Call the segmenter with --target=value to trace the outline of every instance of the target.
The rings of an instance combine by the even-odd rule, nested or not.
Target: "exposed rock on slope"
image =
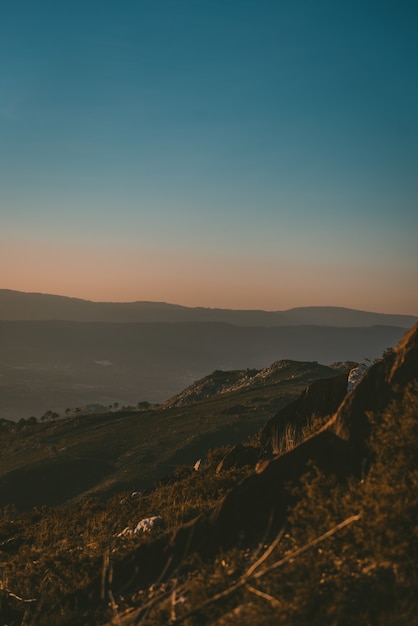
[[[261,449],[254,446],[245,446],[242,444],[237,444],[232,448],[218,464],[216,468],[216,473],[227,470],[231,468],[237,468],[247,466],[255,466],[260,457]]]
[[[351,391],[360,381],[364,376],[368,368],[366,364],[363,363],[350,370],[348,377],[347,386],[347,391]]]
[[[358,384],[346,397],[336,413],[326,427],[330,431],[350,443],[354,450],[357,446],[362,447],[370,429],[367,417],[367,413],[371,411],[383,411],[389,404],[396,394],[397,387],[404,387],[409,383],[418,379],[418,323],[401,339],[395,350],[386,351],[384,358],[373,365],[365,374],[363,378]]]
[[[301,438],[303,428],[309,425],[314,416],[328,416],[335,412],[346,395],[347,389],[347,372],[331,378],[314,381],[301,395],[298,399],[279,410],[273,418],[268,421],[262,433],[263,446],[277,455],[281,449],[281,443],[287,431],[291,429],[292,435],[297,441]]]
[[[215,395],[274,384],[288,379],[294,381],[303,376],[304,380],[332,377],[336,372],[345,369],[343,364],[340,368],[329,367],[315,362],[302,362],[286,359],[275,362],[269,366],[260,370],[255,369],[223,371],[218,369],[211,374],[195,382],[183,391],[164,403],[164,407],[182,406],[205,400]]]
[[[249,385],[251,380],[258,370],[232,370],[228,371],[216,370],[213,373],[195,382],[184,390],[172,398],[166,401],[163,406],[167,408],[186,405],[205,400],[215,395],[238,389],[245,385]]]

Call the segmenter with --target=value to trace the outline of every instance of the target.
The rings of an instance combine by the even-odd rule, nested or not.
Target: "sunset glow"
[[[339,8],[333,3],[215,2],[127,2],[120,6],[107,1],[94,8],[78,1],[67,5],[24,1],[5,9],[0,30],[4,82],[0,92],[0,288],[50,293],[103,301],[157,300],[192,306],[281,310],[298,306],[327,305],[418,315],[418,209],[418,150],[418,88],[415,76],[418,47],[415,29],[417,10],[411,3],[383,3],[377,8],[357,2]]]

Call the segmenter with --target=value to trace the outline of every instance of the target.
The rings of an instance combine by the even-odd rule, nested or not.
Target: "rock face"
[[[241,444],[237,444],[232,449],[218,464],[216,468],[216,474],[231,468],[237,468],[247,466],[255,466],[260,457],[261,449],[254,446],[245,446]]]
[[[301,439],[303,429],[308,426],[315,417],[325,417],[334,413],[337,409],[346,395],[347,387],[347,372],[334,377],[315,381],[303,391],[299,398],[287,405],[268,421],[262,432],[262,445],[267,453],[280,454],[283,440],[290,431],[296,442]]]
[[[188,405],[205,400],[215,395],[220,394],[239,389],[252,379],[253,376],[258,373],[258,370],[232,370],[228,371],[216,370],[213,373],[195,382],[186,389],[164,403],[164,406],[168,408]]]
[[[313,462],[322,469],[341,476],[361,472],[361,462],[367,452],[367,440],[370,430],[367,413],[382,411],[396,396],[397,390],[418,379],[418,323],[404,338],[395,350],[385,354],[384,358],[372,366],[354,389],[347,394],[333,416],[320,432],[312,436],[290,451],[263,464],[258,471],[251,475],[230,491],[216,507],[170,533],[162,536],[153,542],[141,546],[113,566],[112,591],[114,595],[128,588],[137,589],[170,575],[188,553],[199,553],[202,557],[213,556],[219,549],[226,549],[239,544],[244,536],[247,540],[264,531],[270,522],[273,528],[282,525],[289,502],[285,485],[295,481],[305,473],[308,463]],[[324,381],[331,386],[319,385],[312,397],[316,401],[309,404],[310,394],[306,393],[300,400],[299,406],[311,409],[326,406],[326,389],[330,390],[334,403],[346,382],[342,376],[332,381]],[[77,594],[74,599],[78,606],[89,605],[93,597],[99,598],[101,583],[98,579],[89,589]],[[289,415],[295,415],[295,407],[289,410]]]
[[[370,411],[383,411],[396,396],[397,387],[404,387],[414,381],[418,380],[418,323],[404,335],[395,350],[388,350],[383,359],[371,366],[357,385],[345,398],[333,417],[325,428],[334,433],[340,438],[349,442],[353,449],[357,446],[362,446],[370,430],[367,414]]]
[[[336,369],[313,362],[302,362],[285,359],[273,363],[269,366],[260,370],[255,369],[222,371],[218,370],[194,383],[183,391],[165,402],[163,406],[168,408],[188,405],[205,400],[215,395],[263,386],[292,379],[296,380],[301,377],[311,377],[311,380],[335,376]],[[337,371],[346,369],[343,363]]]
[[[351,391],[360,381],[364,376],[368,368],[366,364],[360,364],[360,365],[350,370],[348,377],[347,386],[347,391]]]

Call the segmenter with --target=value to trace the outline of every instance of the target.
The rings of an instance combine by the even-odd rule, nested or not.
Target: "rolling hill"
[[[214,389],[198,402],[194,392],[196,387],[209,388],[208,376],[182,392],[183,402],[177,396],[163,406],[147,410],[110,412],[102,415],[79,416],[42,423],[4,421],[0,426],[2,452],[0,458],[0,507],[11,503],[20,508],[60,503],[87,493],[112,493],[128,489],[142,490],[150,487],[159,479],[183,464],[191,465],[198,459],[205,456],[210,448],[238,443],[261,428],[281,407],[297,397],[313,380],[333,377],[340,371],[317,363],[284,361],[253,375],[235,389],[228,388],[232,379],[242,380],[242,372],[216,372],[216,380],[225,390]]]
[[[393,326],[409,328],[418,321],[417,316],[375,313],[331,306],[303,307],[280,311],[246,310],[235,310],[214,308],[188,307],[160,302],[97,302],[48,294],[30,293],[0,289],[0,320],[31,321],[61,320],[83,322],[161,322],[165,323],[186,322],[224,323],[248,327],[264,327],[312,325],[347,327],[364,327],[376,325]]]

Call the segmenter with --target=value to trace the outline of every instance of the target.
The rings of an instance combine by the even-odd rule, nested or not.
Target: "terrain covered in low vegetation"
[[[198,625],[347,624],[406,625],[416,623],[418,570],[418,327],[409,333],[395,351],[387,351],[331,415],[308,413],[298,441],[284,440],[279,454],[262,457],[267,430],[254,426],[252,437],[245,435],[243,448],[260,451],[258,463],[239,463],[239,457],[230,456],[235,446],[213,446],[204,465],[195,470],[192,464],[182,464],[142,491],[93,492],[55,505],[39,505],[25,509],[4,502],[0,524],[1,587],[0,594],[2,624],[52,626],[130,624],[149,626],[172,624]],[[272,411],[278,421],[307,409],[308,392],[298,392]],[[117,537],[125,527],[134,527],[141,518],[160,514],[166,526],[146,533]],[[325,378],[318,391],[329,391],[332,378]],[[205,403],[191,404],[190,408],[201,412]],[[31,425],[46,433],[50,424]],[[222,463],[227,457],[237,459],[231,464]],[[104,421],[91,422],[100,430]],[[285,408],[296,401],[293,412]],[[220,401],[216,394],[208,403]],[[83,432],[79,421],[73,427]]]
[[[176,396],[164,406],[158,406],[145,410],[120,410],[98,415],[83,415],[39,423],[29,419],[18,422],[2,421],[0,427],[2,451],[0,455],[0,506],[13,503],[19,508],[47,504],[60,504],[75,496],[90,493],[113,493],[127,489],[140,490],[151,487],[157,480],[174,471],[178,465],[192,465],[211,448],[238,443],[259,430],[279,409],[299,396],[302,391],[316,379],[331,377],[348,366],[340,363],[336,369],[314,363],[281,361],[264,370],[264,378],[251,377],[247,372],[215,372],[201,381],[202,397],[196,402],[186,400],[193,394],[194,385],[182,394],[183,400]],[[219,394],[223,387],[228,388],[238,380],[245,381],[238,389]]]

